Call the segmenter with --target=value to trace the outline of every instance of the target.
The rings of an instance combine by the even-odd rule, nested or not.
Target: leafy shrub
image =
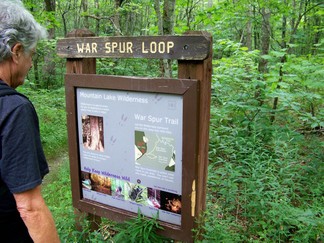
[[[312,85],[303,85],[308,71],[315,81],[319,72],[312,68],[311,62],[319,68],[315,60],[307,60],[303,67],[300,61],[296,64],[302,73],[292,68],[292,63],[297,60],[292,55],[285,66],[286,75],[278,88],[277,83],[273,87],[273,81],[278,79],[278,67],[276,63],[276,53],[269,59],[271,68],[267,77],[260,77],[255,65],[258,56],[258,52],[249,52],[234,43],[224,41],[220,41],[218,45],[224,45],[225,50],[230,53],[215,61],[211,114],[210,145],[209,155],[210,159],[208,185],[208,199],[204,230],[204,238],[222,242],[239,241],[279,241],[314,242],[323,240],[323,191],[322,187],[323,175],[323,139],[314,128],[321,129],[323,117],[320,109],[323,105],[321,91]],[[274,97],[279,97],[279,105],[276,111],[271,108]],[[261,103],[257,100],[255,95],[256,87],[261,87]],[[271,122],[270,116],[274,111],[276,116],[275,122]],[[315,110],[314,114],[308,109],[310,102]],[[304,131],[314,131],[313,135]],[[289,78],[294,77],[294,82]]]
[[[162,236],[156,234],[156,230],[163,230],[163,227],[160,226],[157,220],[158,217],[152,218],[150,219],[141,214],[140,209],[136,218],[130,220],[118,225],[116,229],[118,232],[113,239],[115,242],[136,243],[144,243],[157,242],[155,243],[170,242]]]

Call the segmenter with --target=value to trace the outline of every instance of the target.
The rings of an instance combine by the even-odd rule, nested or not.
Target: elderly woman
[[[50,243],[59,241],[53,218],[41,194],[41,183],[43,178],[49,171],[40,140],[38,120],[34,107],[26,97],[14,90],[16,87],[24,83],[24,79],[32,65],[32,56],[35,52],[36,45],[39,40],[46,37],[46,30],[38,24],[33,17],[24,7],[20,1],[12,0],[0,0],[0,146],[0,242],[33,242]]]

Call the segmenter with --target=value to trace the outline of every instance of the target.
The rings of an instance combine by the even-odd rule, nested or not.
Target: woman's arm
[[[41,194],[41,187],[40,185],[35,188],[21,193],[13,194],[16,201],[18,211],[25,224],[28,229],[30,235],[34,242],[35,243],[42,243],[46,242],[51,243],[58,243],[60,242],[55,225],[52,215],[45,202]]]

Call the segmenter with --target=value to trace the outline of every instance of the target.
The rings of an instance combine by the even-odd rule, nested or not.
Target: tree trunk
[[[55,63],[54,58],[56,54],[55,49],[49,48],[46,50],[47,52],[44,58],[43,74],[44,84],[45,82],[47,89],[50,85],[55,79],[56,71],[55,73],[56,68],[56,64]],[[50,13],[55,13],[56,9],[56,1],[54,0],[44,0],[45,2],[45,10]],[[48,31],[49,36],[47,37],[50,39],[54,39],[55,37],[55,25],[56,24],[52,23],[51,27]]]
[[[174,18],[175,4],[175,0],[164,0],[163,22],[163,34],[166,35],[173,35],[174,33]],[[170,60],[163,60],[164,74],[165,77],[172,77],[172,60],[168,59]]]
[[[259,49],[259,32],[257,28],[257,25],[254,25],[253,29],[254,31],[254,35],[253,33],[254,39],[254,49],[257,50]],[[256,9],[254,5],[252,9],[253,14],[253,18],[256,19]]]
[[[262,19],[263,19],[262,23],[261,34],[261,55],[266,55],[269,53],[270,43],[271,30],[270,19],[271,13],[269,9],[263,8],[261,9],[262,15]],[[258,67],[259,73],[264,74],[268,72],[267,66],[268,62],[267,60],[261,57],[259,61]],[[262,91],[262,87],[258,86],[256,89],[255,96],[256,100],[258,100],[259,105],[263,105]]]
[[[281,64],[279,70],[279,78],[278,83],[276,89],[280,89],[280,84],[283,80],[283,74],[284,76],[283,70],[283,66],[286,61],[286,55],[285,55],[281,58],[280,62]],[[272,123],[274,122],[276,117],[275,112],[277,109],[279,101],[279,97],[275,97],[273,103],[273,112],[271,114],[270,118],[270,122]]]
[[[146,5],[145,8],[145,15],[144,13],[141,17],[141,35],[147,35],[150,24],[150,21],[147,21],[147,20],[149,17],[151,13],[151,11],[149,10],[151,10],[150,6]],[[155,2],[154,4],[154,9],[155,7]]]
[[[175,4],[175,0],[164,0],[163,9],[163,18],[162,16],[160,6],[160,0],[154,0],[154,7],[158,20],[158,34],[161,35],[172,35],[174,32],[174,18]],[[160,62],[160,66],[161,76],[168,77],[172,77],[172,61],[170,60],[165,60],[161,59]]]
[[[208,0],[208,6],[207,4],[208,8],[214,7],[213,6],[213,0]]]
[[[282,21],[282,30],[281,39],[282,37],[281,43],[281,47],[282,49],[286,49],[287,45],[286,40],[287,19],[288,18],[284,15],[283,14]],[[286,56],[285,54],[282,58],[281,56],[280,62],[281,64],[279,70],[279,78],[278,83],[276,89],[280,89],[280,84],[283,80],[283,74],[284,76],[283,70],[283,66],[286,61]],[[271,114],[270,118],[270,122],[272,123],[274,122],[276,117],[275,112],[277,109],[279,101],[279,97],[275,97],[273,103],[273,108],[272,106],[273,111]],[[288,4],[287,3],[287,2],[288,1],[284,0],[284,5]]]
[[[163,35],[163,23],[161,11],[160,4],[161,3],[160,0],[154,0],[154,10],[155,10],[158,22],[157,21],[158,31],[158,35]],[[164,76],[165,72],[164,66],[164,62],[161,58],[159,62],[160,76]]]
[[[314,36],[313,46],[314,45],[316,45],[320,43],[321,37],[321,31],[317,31]],[[315,26],[321,26],[321,18],[318,16],[313,17],[315,18]],[[312,50],[312,54],[315,55],[317,54],[317,48],[313,48]]]
[[[61,16],[62,16],[63,25],[64,35],[65,37],[67,34],[67,24],[65,16],[65,14],[68,12],[64,11]]]
[[[164,0],[164,4],[163,19],[163,34],[166,35],[172,35],[174,30],[174,18],[175,4],[175,0]]]
[[[87,29],[91,28],[90,27],[88,13],[88,0],[82,0],[81,3],[82,9],[84,13],[86,13],[84,17],[84,27]]]
[[[163,35],[163,27],[162,16],[160,6],[160,0],[154,0],[154,10],[155,10],[158,21],[157,25],[158,27],[158,35]]]
[[[56,5],[55,0],[44,0],[45,2],[45,9],[48,13],[49,12],[55,13],[56,8],[55,7]],[[55,29],[54,24],[50,25],[53,26],[48,30],[49,36],[50,39],[54,39],[55,37]]]
[[[252,49],[252,22],[253,14],[252,9],[249,9],[248,11],[248,15],[249,17],[246,29],[246,42],[245,44],[249,51],[253,50]]]
[[[120,17],[119,8],[121,7],[122,1],[123,0],[115,0],[115,14],[113,20],[113,22],[115,30],[115,34],[116,36],[120,36],[122,34],[120,24]]]
[[[270,10],[263,8],[262,11],[262,16],[263,18],[261,32],[261,53],[262,55],[266,55],[269,53],[270,43],[271,31],[270,18],[271,14]],[[266,59],[262,58],[261,58],[259,62],[259,66],[258,68],[261,73],[266,73],[268,72],[267,67],[268,62]]]
[[[96,17],[98,17],[96,20],[96,29],[95,33],[96,31],[96,36],[99,36],[100,32],[100,24],[99,11],[96,12]],[[95,8],[98,9],[99,9],[99,0],[95,0]]]
[[[186,15],[186,19],[188,30],[191,30],[192,15],[193,9],[194,8],[193,5],[194,5],[192,0],[188,0],[187,3],[186,10],[185,8]]]

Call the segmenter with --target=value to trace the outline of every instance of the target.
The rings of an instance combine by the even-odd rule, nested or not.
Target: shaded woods
[[[65,61],[56,56],[56,41],[74,29],[87,28],[98,36],[132,36],[180,34],[193,30],[207,30],[213,37],[213,68],[209,155],[209,170],[207,187],[207,209],[201,217],[203,223],[197,231],[202,232],[205,242],[274,242],[322,242],[324,229],[323,210],[324,113],[323,54],[323,2],[312,0],[209,1],[195,0],[117,0],[92,0],[56,1],[22,0],[39,21],[46,25],[49,31],[49,40],[40,44],[34,64],[23,91],[28,92],[40,114],[42,139],[48,156],[52,158],[67,151],[64,98],[64,83]],[[87,232],[77,233],[73,227],[73,212],[71,204],[68,170],[66,158],[64,164],[52,175],[54,179],[46,185],[45,191],[52,210],[63,242],[79,242],[88,235],[93,243],[113,238],[117,231],[123,232],[121,228],[116,229],[112,222],[103,222],[99,232],[91,233]],[[176,64],[164,60],[124,59],[97,59],[97,74],[177,77]],[[97,126],[93,131],[100,132],[100,122],[91,122]],[[133,222],[133,230],[144,221]],[[67,188],[60,191],[56,188]]]

